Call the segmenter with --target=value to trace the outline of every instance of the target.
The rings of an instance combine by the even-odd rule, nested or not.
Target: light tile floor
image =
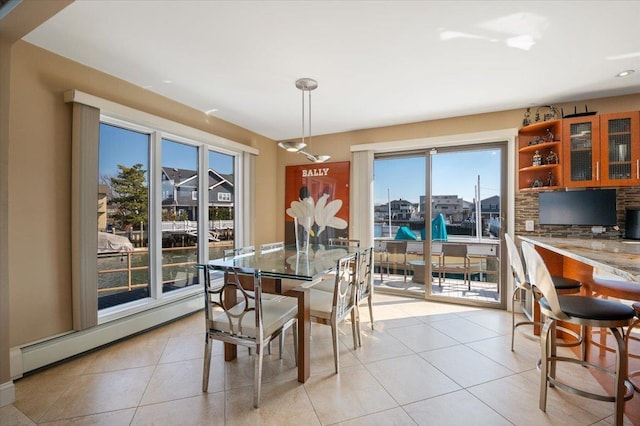
[[[312,325],[311,376],[306,384],[297,383],[290,337],[283,360],[278,360],[277,348],[264,365],[262,404],[259,409],[252,409],[252,360],[246,350],[239,350],[239,359],[224,363],[222,345],[214,346],[208,394],[201,391],[204,321],[202,312],[16,381],[16,403],[0,409],[1,425],[243,425],[252,424],[295,425],[546,425],[612,425],[613,404],[589,400],[551,389],[546,414],[538,409],[539,374],[534,366],[538,357],[538,342],[517,334],[516,351],[510,352],[510,314],[506,312],[427,302],[421,300],[376,294],[374,307],[375,331],[371,330],[368,322],[363,323],[363,347],[353,350],[349,323],[341,328],[340,375],[334,374],[329,326]],[[600,390],[600,386],[583,367],[560,369],[558,374],[589,389]],[[626,404],[640,404],[640,395]],[[625,424],[634,424],[628,417]]]

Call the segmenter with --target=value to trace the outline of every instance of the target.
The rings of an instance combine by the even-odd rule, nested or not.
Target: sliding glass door
[[[501,258],[501,243],[502,225],[506,210],[506,177],[503,172],[506,168],[506,143],[489,144],[429,149],[416,152],[378,155],[374,161],[374,236],[376,251],[376,274],[374,282],[379,290],[395,293],[422,295],[428,299],[487,306],[504,307],[504,263]]]
[[[503,205],[505,184],[502,170],[506,170],[506,145],[496,145],[465,147],[447,150],[443,149],[431,152],[430,198],[432,225],[430,258],[432,269],[432,277],[428,292],[430,298],[442,300],[472,302],[485,305],[503,305],[501,247],[502,219],[506,209]]]
[[[426,159],[424,152],[405,154],[396,154],[389,156],[377,156],[374,162],[374,246],[376,253],[377,274],[374,282],[380,287],[392,292],[415,293],[424,294],[424,283],[418,278],[424,267],[425,220],[428,216],[428,209],[425,205]]]

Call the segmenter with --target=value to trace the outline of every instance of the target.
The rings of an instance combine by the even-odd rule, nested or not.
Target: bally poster
[[[330,238],[348,238],[349,198],[350,162],[340,162],[290,166],[286,166],[285,205],[285,244],[295,244],[294,217],[303,218],[308,217],[310,225],[310,244],[327,244]]]

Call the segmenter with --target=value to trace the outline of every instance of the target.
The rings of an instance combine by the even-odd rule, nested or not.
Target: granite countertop
[[[613,274],[617,275],[626,280],[640,283],[640,241],[628,240],[603,240],[562,238],[517,236],[521,239],[562,255],[571,258]]]

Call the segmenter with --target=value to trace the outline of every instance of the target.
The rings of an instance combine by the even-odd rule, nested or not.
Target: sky
[[[149,157],[149,134],[141,133],[102,123],[100,127],[99,170],[100,177],[105,176],[117,176],[119,163],[129,167],[137,163],[143,164],[143,169],[148,171]],[[191,170],[197,170],[197,149],[193,146],[163,139],[162,148],[162,167],[167,167]],[[228,155],[209,151],[209,167],[223,174],[233,174],[233,157]]]
[[[499,188],[501,176],[500,157],[500,151],[496,149],[484,149],[480,150],[459,151],[432,155],[432,178],[431,182],[433,195],[456,195],[467,201],[473,201],[475,188],[480,174],[480,198],[484,199],[494,195],[499,195]],[[391,200],[404,199],[418,204],[420,195],[425,195],[425,160],[423,155],[414,157],[381,159],[374,160],[374,204],[386,204],[389,197]]]

